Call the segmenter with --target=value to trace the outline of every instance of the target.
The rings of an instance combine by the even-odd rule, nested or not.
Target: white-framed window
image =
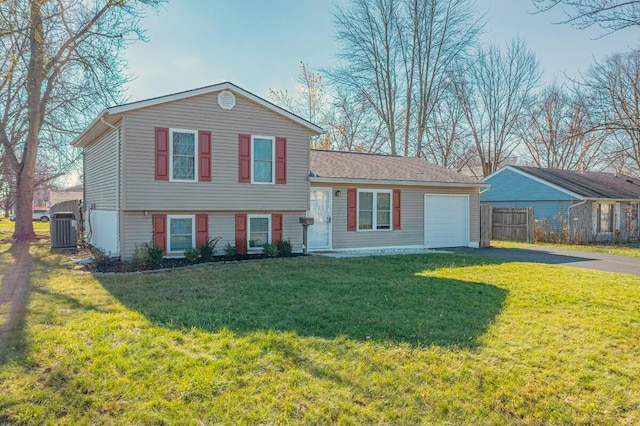
[[[596,233],[609,233],[613,232],[614,224],[614,204],[606,203],[596,203],[596,216],[595,221],[596,229]]]
[[[266,243],[271,243],[271,215],[267,214],[257,214],[253,215],[251,214],[247,216],[247,220],[248,250],[261,250],[263,245]]]
[[[392,190],[358,190],[358,230],[391,230],[392,218]]]
[[[271,184],[275,183],[275,138],[266,136],[251,136],[251,175],[252,183]]]
[[[167,215],[167,253],[183,253],[184,251],[195,247],[195,215]]]
[[[198,156],[197,131],[193,130],[177,129],[170,129],[169,136],[169,151],[170,159],[169,163],[170,181],[197,181],[198,177]]]

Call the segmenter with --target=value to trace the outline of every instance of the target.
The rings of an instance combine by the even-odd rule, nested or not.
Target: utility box
[[[51,248],[77,248],[77,223],[75,215],[71,212],[58,212],[52,214],[50,224]]]

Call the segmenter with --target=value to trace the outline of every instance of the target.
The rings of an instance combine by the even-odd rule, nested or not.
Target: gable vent
[[[221,108],[225,110],[230,110],[235,107],[236,100],[235,95],[231,92],[227,90],[223,91],[218,94],[218,103]]]

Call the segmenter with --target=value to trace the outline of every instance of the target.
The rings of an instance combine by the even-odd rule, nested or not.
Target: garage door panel
[[[425,225],[425,245],[432,248],[443,247],[468,246],[469,221],[468,219],[469,215],[468,209],[469,201],[467,196],[441,195],[425,195],[425,208],[424,213],[425,217],[424,221]]]

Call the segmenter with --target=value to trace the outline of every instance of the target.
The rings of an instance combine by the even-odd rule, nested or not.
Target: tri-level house
[[[84,209],[88,242],[115,256],[131,259],[136,244],[152,242],[163,250],[166,256],[182,256],[186,249],[199,246],[210,238],[221,237],[221,244],[234,244],[239,252],[258,250],[263,243],[290,239],[295,251],[302,251],[303,230],[299,217],[312,216],[316,223],[309,228],[309,250],[335,250],[359,248],[477,246],[479,239],[479,191],[485,184],[449,170],[430,165],[421,159],[310,150],[310,138],[323,132],[321,128],[231,83],[225,83],[109,108],[100,113],[73,143],[84,152]]]

